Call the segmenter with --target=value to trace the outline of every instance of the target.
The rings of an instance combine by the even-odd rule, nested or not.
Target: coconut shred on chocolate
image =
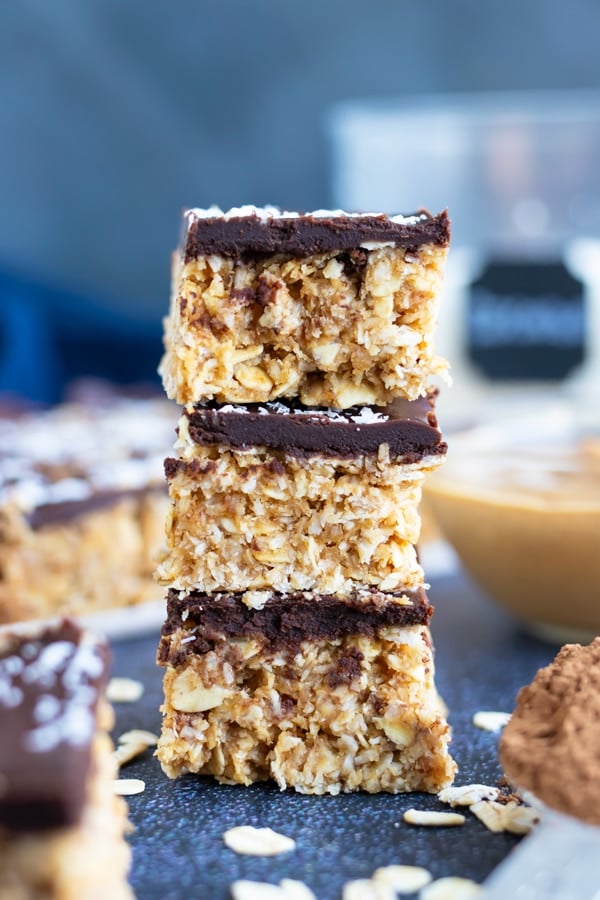
[[[35,635],[16,634],[0,637],[0,825],[14,832],[39,831],[77,824],[86,801],[86,782],[91,763],[91,744],[95,731],[97,703],[107,680],[108,647],[104,642],[92,639],[73,622],[66,620]]]
[[[272,207],[263,208],[243,207],[225,212],[215,207],[207,210],[190,209],[187,213],[187,229],[184,239],[184,255],[186,262],[199,256],[215,254],[231,258],[244,258],[261,257],[281,254],[304,258],[325,252],[354,250],[364,244],[383,243],[414,249],[424,244],[434,244],[447,247],[450,239],[450,224],[447,212],[434,215],[422,210],[412,214],[388,217],[382,214],[360,214],[326,210],[303,214],[286,212]]]

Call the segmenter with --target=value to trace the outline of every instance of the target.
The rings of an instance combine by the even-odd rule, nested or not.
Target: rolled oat
[[[431,873],[426,869],[421,867],[408,865],[390,865],[388,866],[379,868],[373,873],[372,878],[375,882],[383,884],[393,889],[396,893],[407,894],[418,891],[432,880]]]
[[[508,722],[510,718],[510,713],[491,711],[479,711],[474,714],[473,719],[473,724],[480,729],[498,733]]]
[[[506,804],[483,800],[470,806],[471,811],[488,829],[494,832],[508,831],[517,834],[527,834],[539,820],[539,815],[534,809],[512,801]]]
[[[479,897],[483,897],[484,891],[480,885],[470,879],[458,877],[444,877],[432,882],[423,889],[419,895],[419,900],[474,900]],[[506,900],[513,900],[513,898],[506,898]]]
[[[158,736],[150,732],[138,729],[134,729],[120,735],[117,740],[117,747],[112,753],[118,765],[121,766],[130,761],[138,756],[150,747],[156,746],[158,742]]]
[[[259,856],[275,856],[295,849],[296,844],[293,839],[278,833],[267,827],[259,828],[252,826],[236,826],[225,832],[222,838],[227,847],[239,854]]]
[[[478,784],[471,784],[462,786],[452,786],[444,789],[438,793],[438,798],[441,802],[446,803],[453,807],[460,806],[470,806],[483,800],[497,800],[500,793],[499,788]]]
[[[107,687],[107,699],[113,703],[124,703],[135,702],[140,699],[144,691],[144,685],[137,680],[125,677],[112,677]]]
[[[316,900],[314,893],[301,881],[283,878],[279,885],[263,882],[257,882],[246,880],[240,880],[233,883],[230,888],[231,895],[234,900]]]
[[[434,827],[439,826],[446,827],[463,825],[467,819],[461,814],[448,812],[412,809],[404,811],[403,817],[404,821],[413,825]]]
[[[145,782],[140,779],[117,779],[113,782],[114,788],[114,793],[119,796],[130,796],[142,793],[145,789]]]

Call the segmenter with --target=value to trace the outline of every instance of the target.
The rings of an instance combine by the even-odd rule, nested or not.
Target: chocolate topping
[[[385,594],[375,589],[365,589],[346,599],[330,595],[317,595],[306,592],[286,594],[272,593],[262,608],[251,608],[242,603],[242,593],[222,593],[210,595],[197,591],[184,595],[171,589],[167,599],[167,618],[163,628],[158,660],[161,665],[179,665],[188,654],[202,654],[233,638],[256,638],[263,642],[266,652],[293,651],[304,641],[334,640],[350,635],[374,636],[383,627],[427,625],[433,611],[423,590],[401,591]],[[194,640],[187,640],[181,650],[171,647],[170,635],[182,628]]]
[[[148,494],[164,492],[164,485],[159,487],[154,486],[135,490],[112,490],[98,491],[81,500],[66,501],[39,505],[26,515],[27,522],[33,530],[38,530],[43,528],[73,521],[80,517],[109,507],[123,500],[130,498],[138,499]]]
[[[91,743],[94,737],[98,699],[107,679],[108,646],[92,639],[73,622],[65,620],[60,624],[24,634],[7,634],[0,639],[0,825],[14,831],[37,831],[72,825],[79,821],[86,799],[86,783],[91,764]]]
[[[271,403],[240,406],[211,404],[196,407],[187,413],[190,437],[196,443],[202,445],[218,444],[240,449],[262,446],[297,456],[314,455],[351,458],[364,454],[376,454],[383,443],[387,444],[391,458],[402,458],[407,462],[416,462],[428,455],[446,453],[446,446],[438,429],[434,409],[435,392],[414,401],[396,399],[386,408],[353,408],[342,411],[323,409],[311,409],[278,401]]]
[[[361,244],[375,242],[389,242],[409,249],[415,249],[424,244],[448,245],[450,238],[450,222],[446,211],[435,215],[422,211],[402,222],[396,222],[384,215],[348,215],[314,216],[309,214],[297,216],[271,216],[264,218],[257,215],[196,217],[191,213],[185,240],[184,253],[186,263],[199,256],[215,254],[233,258],[250,258],[282,254],[302,258],[326,252],[360,249]]]
[[[62,404],[47,411],[14,419],[0,419],[0,504],[20,513],[32,529],[72,520],[78,516],[110,505],[125,497],[138,497],[146,490],[163,490],[162,463],[166,451],[172,444],[176,417],[167,401],[117,399],[108,404]]]

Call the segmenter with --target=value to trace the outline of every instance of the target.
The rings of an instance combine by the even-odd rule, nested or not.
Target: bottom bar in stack
[[[114,794],[113,781],[116,774],[108,730],[112,724],[112,710],[102,695],[108,672],[108,646],[80,629],[73,622],[65,621],[57,625],[0,635],[0,897],[7,900],[129,900],[134,896],[126,880],[131,852],[123,836],[127,826],[127,804]]]
[[[172,778],[187,772],[212,775],[222,782],[247,784],[273,778],[281,787],[314,794],[347,792],[356,790],[398,792],[420,790],[435,793],[452,781],[456,767],[448,751],[449,733],[444,708],[435,687],[432,644],[428,625],[432,610],[422,589],[383,593],[373,588],[357,589],[347,598],[303,592],[284,594],[266,591],[209,594],[169,591],[168,612],[158,652],[158,663],[165,667],[163,725],[158,754],[164,772]]]

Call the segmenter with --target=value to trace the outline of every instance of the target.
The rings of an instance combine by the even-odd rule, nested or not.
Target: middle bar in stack
[[[176,456],[165,463],[172,505],[167,524],[168,551],[159,569],[159,579],[169,588],[167,617],[159,649],[159,662],[166,668],[163,728],[158,753],[163,768],[171,777],[186,772],[211,774],[224,781],[248,784],[268,777],[302,792],[438,790],[451,781],[456,767],[448,753],[448,728],[434,682],[432,648],[428,624],[431,613],[415,548],[420,526],[418,508],[424,476],[442,461],[446,449],[435,419],[433,392],[414,400],[396,399],[386,406],[354,406],[344,409],[307,406],[290,397],[247,403],[189,403],[180,420]],[[175,373],[176,319],[172,311],[166,366]],[[175,377],[170,390],[183,398],[182,392]],[[189,313],[188,304],[173,306]]]

